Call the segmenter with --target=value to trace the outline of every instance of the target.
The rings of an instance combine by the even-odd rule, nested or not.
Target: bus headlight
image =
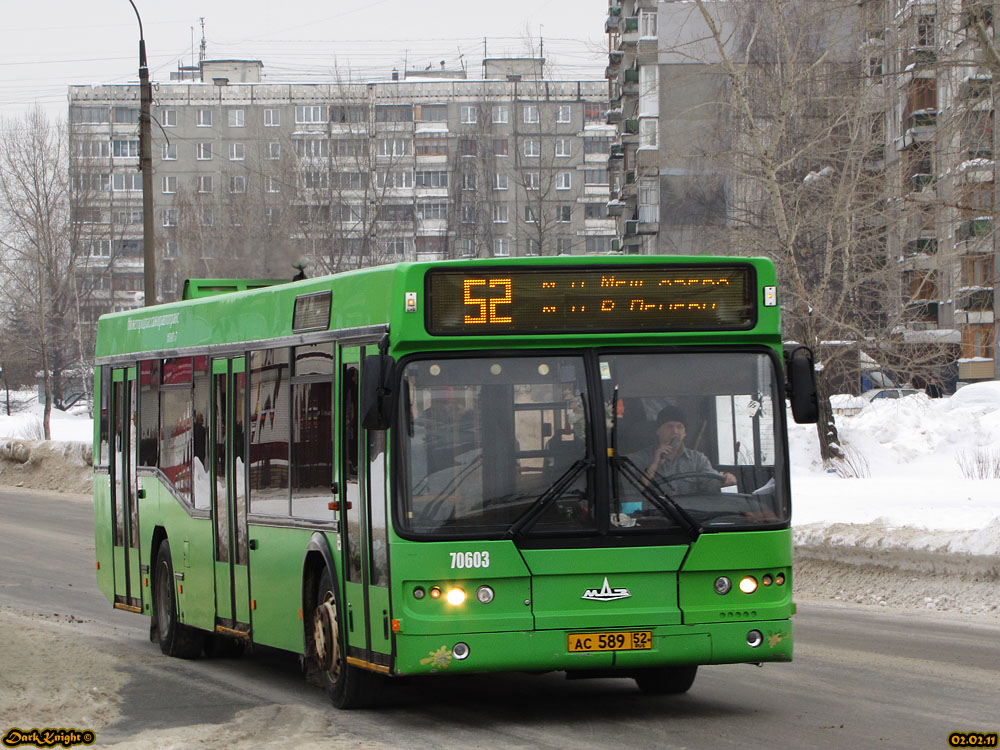
[[[727,576],[719,576],[714,582],[713,586],[716,593],[720,595],[725,595],[732,589],[732,581]]]
[[[746,594],[752,594],[758,589],[758,581],[753,576],[745,576],[740,580],[739,587],[742,592]]]
[[[466,598],[466,593],[462,588],[457,587],[447,590],[446,599],[449,604],[453,606],[459,606],[465,602]]]

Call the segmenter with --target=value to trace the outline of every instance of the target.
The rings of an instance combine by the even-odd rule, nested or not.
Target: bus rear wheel
[[[203,634],[196,629],[179,622],[171,555],[168,540],[164,538],[160,544],[156,559],[153,596],[160,649],[166,655],[179,658],[194,659],[200,657],[203,646]]]
[[[329,570],[325,569],[318,582],[312,624],[311,651],[322,683],[333,704],[340,709],[362,708],[370,704],[378,685],[377,676],[347,663],[345,637],[341,629],[341,623],[333,580]]]
[[[693,684],[698,669],[697,665],[689,666],[648,668],[636,673],[634,678],[640,691],[645,694],[656,695],[679,694],[687,692]]]

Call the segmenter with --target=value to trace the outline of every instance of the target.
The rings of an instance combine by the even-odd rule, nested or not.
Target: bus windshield
[[[413,536],[482,537],[640,532],[654,530],[687,533],[753,528],[788,523],[789,507],[776,431],[781,424],[774,411],[778,403],[772,358],[759,352],[667,353],[647,350],[608,354],[443,357],[410,361],[403,367],[397,445],[401,455],[400,527]]]

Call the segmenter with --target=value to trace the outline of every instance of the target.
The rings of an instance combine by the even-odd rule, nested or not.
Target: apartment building
[[[397,260],[597,253],[611,251],[617,231],[609,215],[608,155],[615,128],[607,123],[607,82],[539,78],[543,60],[486,60],[487,79],[468,80],[464,71],[407,71],[377,82],[261,83],[261,61],[201,61],[196,81],[191,70],[153,87],[154,204],[160,300],[176,299],[186,277],[223,276],[286,277],[301,263],[310,275]],[[138,131],[139,91],[136,85],[71,86],[69,94],[73,214],[89,253],[80,279],[100,290],[88,318],[110,309],[137,305],[141,302],[143,245]]]
[[[829,119],[840,142],[859,152],[831,154],[823,138],[816,138],[814,163],[784,186],[796,207],[809,206],[811,188],[832,173],[823,163],[835,164],[839,178],[851,172],[858,210],[843,219],[850,224],[849,250],[875,281],[852,296],[854,303],[874,308],[849,334],[861,346],[888,346],[877,337],[901,342],[899,350],[936,347],[956,360],[957,378],[966,382],[1000,376],[1000,364],[995,356],[998,254],[995,227],[997,198],[994,72],[1000,69],[993,31],[997,0],[865,0],[860,3],[828,3],[839,15],[799,38],[819,45],[814,59],[835,70],[850,91],[813,97],[800,116]],[[610,105],[609,119],[618,129],[610,158],[613,192],[608,211],[618,218],[619,244],[624,251],[678,253],[761,252],[761,247],[745,247],[745,227],[754,222],[753,209],[767,196],[745,178],[757,168],[745,143],[745,125],[726,63],[742,71],[749,50],[770,66],[781,47],[766,49],[760,39],[747,35],[748,21],[760,13],[800,10],[808,3],[752,4],[705,2],[729,55],[725,62],[698,4],[673,0],[610,0],[608,13]],[[793,158],[809,165],[809,141]],[[767,107],[762,103],[755,116],[767,118]],[[838,97],[842,110],[828,108]],[[763,90],[762,101],[776,92]]]

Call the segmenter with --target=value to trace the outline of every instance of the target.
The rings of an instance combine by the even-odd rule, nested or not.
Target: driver
[[[686,417],[678,407],[668,405],[659,412],[656,419],[655,444],[634,454],[631,458],[634,464],[645,473],[644,485],[653,479],[669,494],[680,495],[717,492],[721,487],[736,485],[737,480],[733,474],[715,470],[706,456],[700,452],[684,445],[686,434]]]

